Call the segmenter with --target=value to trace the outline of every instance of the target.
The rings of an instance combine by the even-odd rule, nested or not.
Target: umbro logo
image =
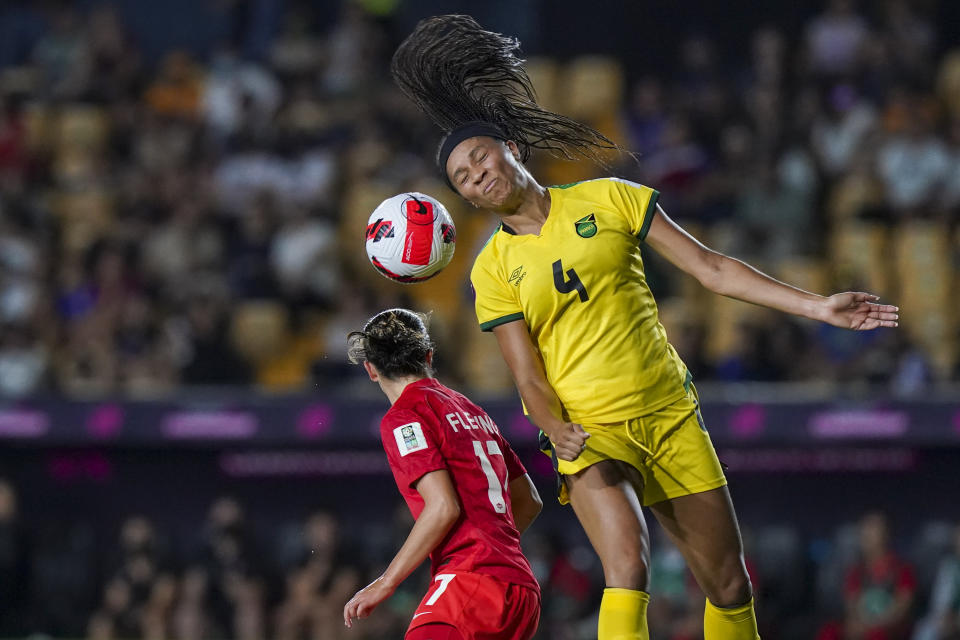
[[[512,282],[515,286],[519,286],[521,281],[525,277],[526,273],[521,265],[512,271],[512,272],[508,279],[508,282]]]

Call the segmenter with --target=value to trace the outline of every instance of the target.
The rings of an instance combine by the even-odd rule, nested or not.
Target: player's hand
[[[352,628],[353,620],[369,616],[378,605],[394,593],[395,587],[388,585],[381,576],[364,588],[356,593],[346,604],[343,611],[345,627]]]
[[[567,461],[574,461],[586,448],[586,440],[591,436],[583,428],[580,424],[567,422],[561,424],[559,428],[548,434],[558,458]]]
[[[876,302],[880,297],[862,292],[845,292],[836,294],[824,299],[821,320],[835,326],[855,330],[871,330],[880,327],[898,327],[898,307],[891,305],[883,305]]]

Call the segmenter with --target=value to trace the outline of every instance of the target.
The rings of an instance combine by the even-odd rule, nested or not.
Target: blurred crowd
[[[335,388],[357,375],[345,360],[345,335],[387,304],[433,312],[438,371],[446,382],[492,393],[511,389],[511,378],[489,336],[476,328],[466,273],[497,221],[468,209],[441,181],[431,161],[439,134],[394,87],[387,74],[389,56],[404,34],[389,1],[300,2],[290,0],[261,47],[246,46],[243,19],[205,54],[172,47],[154,60],[111,3],[0,2],[0,398],[39,395],[152,397],[195,386],[248,385],[277,392]],[[743,36],[739,52],[709,33],[678,28],[666,67],[606,56],[530,57],[528,68],[544,105],[590,123],[635,153],[610,158],[616,174],[660,189],[663,208],[701,241],[811,291],[865,289],[901,306],[900,330],[853,334],[712,296],[650,252],[644,252],[647,274],[671,340],[699,380],[854,383],[909,397],[960,379],[957,293],[960,240],[960,48],[942,38],[932,0],[828,1],[796,31],[776,21]],[[388,527],[321,510],[264,530],[240,500],[226,496],[211,503],[205,523],[182,533],[146,514],[130,514],[107,539],[88,522],[37,523],[19,516],[16,487],[0,479],[0,638],[34,632],[96,638],[340,638],[342,604],[383,568],[410,528],[409,513],[399,505]],[[943,522],[892,524],[876,512],[814,541],[788,525],[744,531],[763,634],[772,638],[957,640],[960,636],[960,533]],[[371,269],[361,243],[368,216],[380,201],[406,189],[440,198],[455,215],[458,251],[451,266],[428,283],[401,287]],[[591,637],[603,578],[590,547],[534,525],[523,543],[545,592],[540,638],[571,640]],[[677,551],[659,538],[655,542],[650,627],[655,638],[699,638],[703,601]],[[428,582],[423,569],[347,638],[399,638]],[[535,155],[530,168],[546,184],[561,184],[609,173],[598,167]]]
[[[5,4],[0,98],[0,394],[159,395],[187,385],[255,385],[275,392],[336,385],[345,376],[344,335],[385,305],[403,304],[434,313],[440,373],[450,382],[493,393],[510,388],[509,374],[474,320],[467,274],[473,257],[496,224],[493,217],[471,213],[442,185],[431,161],[439,134],[394,87],[387,74],[389,56],[402,34],[390,12],[398,3],[345,0],[336,14],[290,0],[260,54],[251,54],[239,27],[212,46],[208,57],[172,47],[156,61],[145,59],[132,32],[109,3],[80,11],[73,2]],[[745,35],[741,52],[727,52],[706,32],[679,31],[671,67],[660,69],[610,57],[530,58],[528,67],[544,105],[591,123],[635,153],[611,159],[617,174],[658,188],[665,210],[705,243],[813,291],[867,289],[901,306],[901,330],[857,334],[816,325],[708,295],[656,256],[645,252],[649,277],[670,337],[699,380],[825,380],[883,385],[896,394],[911,395],[960,377],[954,294],[960,245],[960,51],[939,40],[933,2],[897,0],[869,3],[831,0],[795,34],[774,23]],[[429,283],[404,287],[383,279],[367,264],[362,239],[367,216],[381,200],[404,189],[433,193],[449,206],[458,225],[458,252],[451,266]],[[559,184],[607,173],[599,167],[538,156],[531,161],[534,173],[546,183]]]
[[[400,638],[430,582],[426,564],[404,582],[396,594],[350,632],[342,624],[342,607],[355,592],[381,573],[413,525],[408,510],[401,502],[379,522],[365,522],[321,509],[289,522],[271,520],[268,528],[235,497],[216,498],[202,523],[180,530],[177,523],[158,524],[148,513],[130,514],[110,533],[90,521],[32,522],[20,516],[15,486],[0,479],[0,637],[22,637],[29,634],[109,640],[120,638],[166,639],[317,640]],[[960,527],[937,521],[894,528],[882,512],[870,512],[822,537],[806,538],[792,525],[744,526],[746,556],[757,599],[761,634],[784,640],[956,640],[960,635]],[[538,638],[553,640],[584,640],[594,637],[603,582],[602,570],[585,539],[565,538],[558,532],[579,533],[574,529],[540,522],[523,537],[524,548],[543,590],[543,610]],[[703,597],[677,549],[654,527],[649,623],[652,637],[668,640],[702,639]]]

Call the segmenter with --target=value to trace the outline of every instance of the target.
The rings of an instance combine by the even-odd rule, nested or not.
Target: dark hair
[[[472,17],[464,15],[444,15],[423,19],[398,48],[391,61],[391,74],[402,91],[448,135],[463,125],[480,122],[494,125],[519,146],[522,161],[526,161],[532,149],[542,149],[565,159],[586,158],[606,168],[602,153],[606,150],[621,150],[617,144],[596,130],[573,119],[548,111],[537,104],[535,91],[517,53],[520,45],[517,39],[483,29]]]
[[[433,372],[427,361],[427,355],[433,348],[433,344],[429,336],[424,319],[421,315],[407,309],[398,308],[382,311],[367,322],[362,331],[356,331],[348,334],[348,359],[355,364],[367,361],[374,365],[380,374],[391,379],[412,375],[429,376]]]

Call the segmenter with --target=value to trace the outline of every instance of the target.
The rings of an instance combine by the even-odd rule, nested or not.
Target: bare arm
[[[353,619],[369,616],[377,605],[391,596],[398,586],[429,554],[444,538],[459,518],[461,510],[457,495],[448,472],[442,469],[430,472],[421,477],[415,487],[424,500],[425,506],[402,546],[383,574],[355,595],[344,607],[344,623],[351,628]]]
[[[517,387],[532,420],[551,440],[559,458],[572,461],[578,457],[589,436],[580,425],[563,421],[560,401],[547,380],[543,362],[532,341],[526,323],[520,319],[497,326],[493,330],[504,358],[511,371]]]
[[[512,479],[509,484],[509,489],[513,516],[515,525],[521,534],[529,527],[539,514],[542,509],[543,503],[536,488],[528,474]]]
[[[677,267],[696,278],[704,287],[718,294],[838,326],[856,330],[868,330],[880,327],[895,327],[898,323],[898,307],[876,304],[877,296],[861,292],[845,292],[826,297],[811,293],[776,280],[741,261],[719,253],[701,244],[670,219],[659,206],[646,237],[647,243]]]
[[[914,599],[914,590],[901,588],[896,591],[893,602],[886,613],[877,620],[872,620],[872,625],[892,630],[901,625],[908,617],[913,607]]]

